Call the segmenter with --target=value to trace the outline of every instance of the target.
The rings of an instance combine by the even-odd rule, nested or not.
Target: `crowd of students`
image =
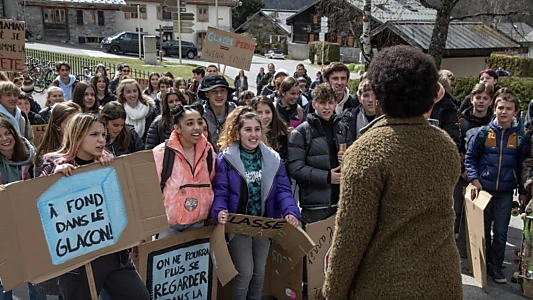
[[[423,124],[418,121],[405,123],[392,121],[420,110],[416,101],[402,98],[402,93],[411,96],[413,89],[390,96],[379,83],[383,78],[369,71],[369,79],[364,73],[355,95],[350,95],[347,85],[351,74],[343,63],[332,63],[322,69],[313,83],[301,63],[292,77],[287,70],[268,65],[268,72],[257,75],[258,96],[249,90],[246,76],[241,71],[235,80],[235,88],[231,87],[215,66],[193,68],[191,79],[175,78],[170,72],[149,74],[149,87],[143,90],[137,81],[129,77],[130,67],[121,63],[112,79],[103,65],[90,81],[78,81],[72,76],[68,62],[58,62],[58,77],[47,91],[45,107],[41,109],[31,96],[6,78],[0,82],[0,178],[3,184],[58,173],[69,176],[76,167],[95,162],[108,166],[115,157],[143,150],[153,151],[169,225],[168,231],[160,233],[159,238],[206,225],[209,219],[224,225],[230,213],[285,219],[292,226],[303,226],[329,218],[338,212],[343,193],[341,185],[346,150],[368,130],[390,116],[389,124]],[[473,186],[473,198],[482,188],[494,196],[485,213],[489,273],[496,282],[506,282],[501,270],[514,189],[520,188],[520,200],[525,204],[531,183],[530,168],[522,172],[522,163],[532,159],[529,137],[518,114],[518,100],[509,89],[496,86],[498,75],[493,70],[482,70],[479,82],[462,104],[452,95],[453,73],[442,69],[435,77],[439,92],[432,91],[430,110],[423,110],[424,118],[445,131],[456,144],[455,155],[461,154],[464,162],[461,176],[457,178],[454,195],[455,225],[450,227],[457,236],[463,216],[464,188],[470,182]],[[230,238],[228,247],[238,273],[232,285],[233,299],[261,299],[270,240],[236,235]],[[98,258],[92,263],[97,290],[103,299],[149,299],[148,292],[136,272],[128,250]],[[44,294],[62,295],[66,300],[90,298],[85,270],[81,267],[50,281],[35,286],[30,285],[31,299],[43,299]],[[49,124],[39,144],[34,145],[31,125]],[[403,79],[414,86],[433,78],[432,67],[428,65],[427,78],[416,77]],[[388,97],[393,98],[413,102],[400,107],[383,101]],[[406,57],[413,57],[427,64],[427,60],[407,52]],[[307,295],[307,279],[304,272],[303,289]],[[413,111],[401,114],[407,107]]]

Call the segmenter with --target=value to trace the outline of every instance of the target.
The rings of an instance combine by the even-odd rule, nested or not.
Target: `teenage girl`
[[[106,123],[107,131],[107,136],[106,149],[112,153],[116,157],[127,154],[133,153],[139,151],[144,150],[144,144],[132,126],[129,125],[125,125],[126,116],[126,112],[123,105],[116,101],[105,104],[100,113],[101,119]]]
[[[150,126],[147,136],[146,141],[146,150],[152,149],[163,142],[169,138],[173,129],[173,117],[171,113],[172,109],[179,104],[183,105],[187,104],[186,100],[184,96],[180,91],[173,88],[170,88],[165,94],[161,103],[161,115],[157,116],[154,120]]]
[[[181,77],[179,77],[175,79],[174,84],[174,88],[179,90],[183,89],[187,89],[187,83],[185,79]]]
[[[266,132],[267,139],[272,148],[280,155],[281,159],[285,162],[287,158],[288,142],[288,130],[287,126],[280,118],[271,100],[265,96],[259,96],[252,99],[251,106],[261,118],[262,125]]]
[[[90,164],[103,156],[106,140],[106,131],[105,124],[100,121],[95,114],[78,114],[69,121],[66,129],[61,147],[58,151],[45,155],[41,176],[60,173],[66,176],[70,176],[76,167]],[[149,300],[150,296],[144,284],[137,273],[127,250],[99,257],[91,263],[93,270],[96,287],[98,294],[103,290],[113,299],[130,299]],[[91,299],[85,268],[81,267],[58,277],[60,291],[66,300],[78,300]],[[112,159],[101,163],[108,166]]]
[[[213,182],[213,189],[215,198],[211,211],[211,217],[222,225],[228,221],[228,213],[233,213],[274,218],[284,218],[292,226],[297,227],[300,216],[300,212],[292,195],[290,183],[285,167],[278,154],[269,147],[261,123],[261,118],[250,107],[242,106],[231,112],[227,119],[223,133],[219,140],[221,151],[216,160],[216,172]],[[270,240],[239,235],[235,235],[229,242],[229,250],[238,273],[233,281],[232,292],[232,299],[236,300],[247,299],[260,299],[262,294],[266,263],[270,245]],[[269,193],[262,193],[263,189]],[[245,195],[242,191],[248,191]]]
[[[203,226],[209,214],[213,200],[213,190],[211,184],[214,174],[214,166],[215,154],[211,145],[203,134],[203,108],[201,104],[184,106],[178,105],[172,109],[173,123],[173,130],[168,142],[159,145],[153,149],[155,162],[163,191],[163,200],[169,223],[170,229],[158,237],[165,236],[172,233]],[[173,151],[174,155],[172,166],[164,165],[165,157],[165,151]],[[172,170],[168,179],[162,177],[170,166]]]
[[[281,83],[279,89],[279,97],[276,101],[276,109],[281,119],[291,128],[295,128],[304,121],[304,112],[301,106],[297,102],[300,95],[300,90],[298,82],[292,77],[286,77]]]
[[[96,97],[100,106],[104,106],[105,104],[116,100],[116,96],[112,94],[109,90],[109,79],[102,73],[98,73],[93,77],[92,81],[92,85],[97,88],[96,89]]]
[[[34,148],[31,145],[25,138],[18,135],[17,131],[11,123],[10,120],[0,115],[0,184],[2,185],[22,180],[31,179],[33,174],[33,165],[32,161],[35,154]],[[12,291],[4,292],[2,284],[0,282],[0,299],[12,299]]]
[[[46,91],[46,99],[45,108],[42,109],[39,113],[45,122],[48,123],[50,116],[52,108],[56,103],[60,103],[65,102],[64,96],[63,92],[61,88],[54,86],[50,86]]]
[[[149,74],[149,85],[143,92],[144,95],[149,96],[153,100],[157,99],[157,96],[159,92],[158,82],[160,77],[161,77],[159,73],[155,72]]]
[[[127,117],[126,120],[126,124],[132,125],[139,136],[141,136],[143,141],[146,141],[146,137],[148,130],[156,115],[154,104],[152,99],[146,96],[143,96],[141,88],[135,79],[126,79],[121,81],[117,89],[117,96],[118,100],[125,108]]]
[[[96,87],[92,83],[85,81],[79,81],[74,89],[72,98],[72,102],[76,103],[82,108],[82,112],[87,113],[99,114],[99,102],[96,96]]]

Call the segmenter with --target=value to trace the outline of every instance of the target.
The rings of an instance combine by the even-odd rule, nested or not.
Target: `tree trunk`
[[[363,52],[363,56],[365,61],[365,70],[367,70],[373,56],[371,40],[371,8],[372,0],[365,0],[363,10],[363,29],[362,33],[361,38],[360,37]]]
[[[428,52],[432,57],[433,55],[437,68],[441,69],[440,67],[443,55],[446,48],[446,43],[449,29],[449,25],[451,21],[451,13],[454,7],[453,0],[444,0],[442,5],[437,11],[436,19]]]

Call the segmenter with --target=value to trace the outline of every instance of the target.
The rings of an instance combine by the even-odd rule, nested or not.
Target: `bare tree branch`
[[[427,0],[419,0],[422,5],[428,8],[433,8],[431,9],[439,10],[441,7],[440,6],[428,3]],[[454,0],[457,1],[459,0]]]
[[[474,18],[486,16],[489,17],[493,17],[510,16],[521,13],[519,12],[521,11],[516,10],[512,11],[501,13],[485,12],[471,15],[467,15],[458,17],[452,17],[451,20],[461,20]]]

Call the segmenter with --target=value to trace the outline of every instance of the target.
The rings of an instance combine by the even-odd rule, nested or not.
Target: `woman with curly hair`
[[[438,72],[432,57],[413,47],[405,46],[397,46],[384,49],[375,56],[370,65],[367,78],[385,116],[369,124],[369,129],[344,153],[339,206],[323,293],[327,299],[462,299],[462,288],[460,258],[455,244],[453,228],[454,215],[452,198],[454,187],[460,174],[460,158],[456,147],[450,138],[440,129],[429,124],[424,114],[430,111],[436,99],[441,98],[445,91],[438,82]],[[377,281],[388,283],[376,288]],[[395,276],[385,270],[394,270]]]
[[[213,182],[214,200],[210,216],[221,224],[225,224],[228,220],[228,214],[233,213],[272,218],[284,218],[292,226],[297,227],[300,213],[295,201],[292,196],[290,182],[283,163],[277,153],[269,147],[261,123],[261,118],[254,112],[252,108],[243,106],[236,109],[229,115],[226,121],[223,133],[219,140],[221,151],[217,157],[215,166],[216,172]],[[229,242],[229,250],[238,274],[233,280],[232,293],[232,299],[236,300],[247,299],[261,299],[266,263],[270,245],[270,239],[256,238],[240,235],[235,235]],[[249,191],[244,195],[242,191]]]

